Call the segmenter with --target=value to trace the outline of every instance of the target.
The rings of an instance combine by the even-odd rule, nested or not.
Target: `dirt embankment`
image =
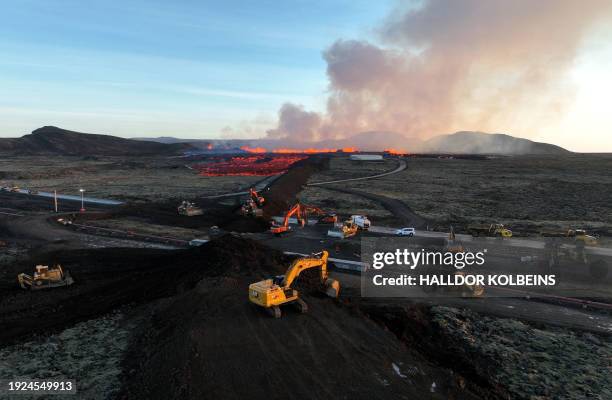
[[[474,399],[480,397],[464,382],[460,382],[451,371],[426,361],[416,350],[407,348],[388,330],[340,303],[312,291],[312,285],[297,286],[309,307],[308,314],[300,314],[290,306],[283,306],[283,317],[279,320],[271,318],[261,309],[247,301],[248,284],[284,272],[288,264],[262,263],[255,253],[245,252],[241,263],[235,264],[222,275],[204,279],[193,289],[168,299],[156,309],[149,323],[141,327],[132,344],[124,366],[124,385],[120,399],[199,399],[203,398],[248,399],[280,398],[299,399],[347,398],[352,399],[410,399],[419,398],[442,399]],[[306,277],[300,277],[300,281],[313,282]]]
[[[281,215],[287,211],[297,200],[297,194],[301,191],[311,175],[318,171],[328,168],[329,164],[329,158],[320,156],[312,156],[307,159],[297,162],[282,176],[273,183],[268,191],[264,192],[266,203],[264,207],[264,214],[268,217]]]
[[[68,325],[100,315],[125,304],[145,302],[174,295],[190,289],[204,277],[220,275],[256,262],[265,265],[282,265],[285,259],[282,253],[266,248],[254,242],[227,235],[209,245],[191,249],[171,251],[166,250],[113,248],[60,251],[36,255],[27,260],[4,268],[0,285],[0,325],[4,327],[0,332],[0,342],[5,343],[15,339],[20,339],[29,334],[63,328]],[[70,287],[31,292],[21,290],[16,283],[16,277],[19,272],[28,271],[37,263],[46,264],[60,263],[70,271],[76,283]]]

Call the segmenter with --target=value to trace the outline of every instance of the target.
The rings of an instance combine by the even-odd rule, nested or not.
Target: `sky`
[[[401,3],[392,0],[274,1],[70,1],[22,0],[4,3],[0,18],[0,137],[18,137],[44,125],[53,125],[82,132],[103,133],[126,137],[172,136],[186,138],[262,137],[281,130],[282,111],[288,103],[297,105],[323,121],[335,118],[328,107],[338,97],[338,76],[334,76],[333,51],[350,39],[375,44],[385,50],[399,46],[396,37],[380,31],[399,24],[389,20],[423,6],[421,1]],[[556,85],[554,93],[564,97],[562,109],[552,114],[526,116],[531,108],[484,123],[462,118],[441,126],[423,126],[425,136],[446,133],[445,129],[494,131],[554,143],[576,151],[612,151],[612,113],[608,112],[612,87],[612,30],[608,24],[594,24],[586,27],[580,25],[581,38],[561,72],[547,86]],[[343,127],[345,136],[359,127]],[[366,126],[376,128],[379,122],[375,119]],[[410,134],[401,123],[397,130]],[[374,95],[385,96],[384,88]]]

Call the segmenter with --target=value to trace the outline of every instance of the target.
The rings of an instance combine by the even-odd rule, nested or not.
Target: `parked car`
[[[396,230],[395,234],[398,236],[408,236],[410,237],[415,236],[416,233],[415,228],[411,227],[406,227],[404,228],[403,228]]]

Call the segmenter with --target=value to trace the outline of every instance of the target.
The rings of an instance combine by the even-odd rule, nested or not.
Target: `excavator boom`
[[[308,308],[306,304],[299,296],[299,292],[291,287],[292,283],[296,280],[302,271],[313,268],[320,268],[320,275],[321,283],[327,295],[334,298],[338,297],[340,286],[339,281],[329,278],[327,268],[328,252],[324,251],[309,257],[305,257],[295,260],[288,269],[286,274],[279,279],[268,279],[254,283],[249,286],[249,300],[253,303],[264,308],[277,318],[281,317],[280,305],[295,303],[303,314]]]

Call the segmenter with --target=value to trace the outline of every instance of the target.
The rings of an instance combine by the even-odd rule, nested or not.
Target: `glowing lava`
[[[385,149],[384,152],[393,155],[405,155],[409,154],[408,152],[396,149],[390,148],[389,149]]]
[[[284,172],[292,165],[296,162],[306,158],[306,156],[294,155],[277,155],[273,156],[257,155],[248,155],[246,156],[235,156],[228,159],[219,158],[209,163],[196,165],[194,168],[200,171],[200,175],[209,176],[266,176],[279,174]]]
[[[242,150],[251,153],[267,153],[267,151],[265,148],[261,147],[257,147],[253,148],[247,146],[243,146],[239,148]]]

